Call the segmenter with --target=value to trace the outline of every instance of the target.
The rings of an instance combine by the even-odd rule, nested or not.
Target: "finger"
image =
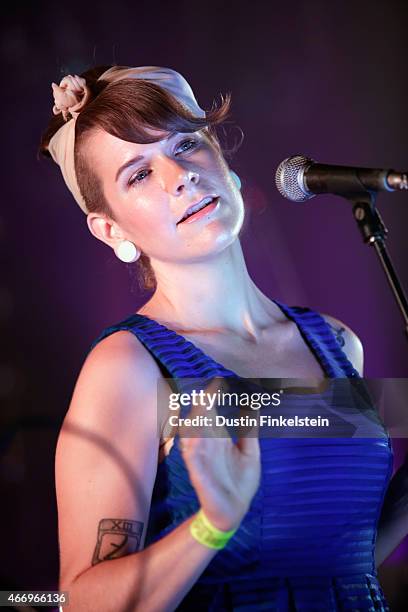
[[[200,394],[196,399],[196,402],[191,404],[188,416],[192,419],[201,419],[196,427],[189,427],[190,436],[197,436],[205,438],[220,438],[229,439],[230,435],[226,427],[217,423],[216,418],[217,414],[218,400],[222,391],[222,385],[223,379],[219,377],[213,378],[209,381],[202,381],[197,384],[196,392]]]
[[[209,429],[209,433],[210,437],[228,441],[228,444],[231,444],[231,434],[227,426],[217,421],[217,415],[221,416],[224,411],[225,413],[225,406],[223,402],[224,393],[230,389],[229,381],[222,377],[214,377],[205,388],[205,391],[212,400],[211,408],[212,423]],[[234,411],[234,406],[232,408]]]
[[[246,426],[240,431],[236,445],[243,454],[256,457],[260,454],[259,436],[260,432],[260,416],[259,411],[251,411],[250,417],[251,421],[251,424]]]
[[[259,437],[248,436],[242,436],[238,438],[236,445],[241,453],[249,457],[255,458],[259,458],[260,454],[260,448]]]
[[[229,377],[214,379],[209,386],[209,389],[214,392],[218,390],[217,398],[221,401],[216,406],[218,414],[226,417],[226,421],[218,420],[216,428],[216,437],[227,438],[230,442],[232,437],[240,440],[248,438],[257,440],[259,437],[259,411],[248,407],[247,403],[241,404],[242,393],[248,395],[247,388],[243,383],[242,379],[237,379]],[[257,453],[258,446],[257,442],[249,442],[249,444],[239,444],[237,448],[241,449],[248,448],[248,452]]]

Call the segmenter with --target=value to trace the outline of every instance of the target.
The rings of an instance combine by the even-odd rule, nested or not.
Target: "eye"
[[[133,186],[135,184],[142,182],[148,175],[151,171],[146,169],[142,169],[132,176],[128,183],[129,186]]]
[[[197,147],[199,143],[194,140],[190,139],[182,142],[176,147],[176,154],[181,153],[188,151]]]

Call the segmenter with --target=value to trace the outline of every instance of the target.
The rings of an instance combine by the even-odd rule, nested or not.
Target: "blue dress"
[[[390,611],[378,581],[374,558],[377,525],[386,490],[392,474],[393,456],[390,438],[372,406],[354,413],[353,427],[358,429],[355,416],[366,423],[368,414],[372,435],[359,437],[260,437],[261,459],[261,481],[249,509],[236,533],[225,548],[218,552],[177,608],[178,611],[228,611],[241,612],[267,610],[279,612],[296,611]],[[152,354],[166,378],[185,378],[240,377],[211,358],[182,336],[144,315],[133,314],[124,320],[103,330],[91,346],[90,350],[101,340],[116,331],[127,330],[133,333]],[[153,493],[145,546],[163,537],[200,508],[180,451],[177,434],[169,454],[159,463]],[[320,363],[327,379],[359,379],[359,375],[341,349],[328,325],[319,314],[307,308],[291,307],[275,301],[285,316],[295,322],[304,340]]]

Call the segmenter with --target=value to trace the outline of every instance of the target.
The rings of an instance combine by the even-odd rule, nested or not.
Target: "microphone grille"
[[[313,162],[311,159],[301,155],[297,155],[284,159],[279,165],[277,169],[275,179],[277,188],[281,195],[286,198],[296,202],[302,202],[311,198],[315,195],[307,192],[304,186],[303,180],[304,172]]]

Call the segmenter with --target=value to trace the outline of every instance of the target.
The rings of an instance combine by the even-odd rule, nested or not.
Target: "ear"
[[[239,177],[236,173],[236,172],[231,169],[229,169],[231,177],[239,191],[240,190],[241,190],[242,185]]]
[[[98,213],[89,213],[87,216],[87,223],[89,230],[94,237],[103,242],[112,248],[116,245],[123,239],[123,235],[118,225],[107,217],[98,215]]]

